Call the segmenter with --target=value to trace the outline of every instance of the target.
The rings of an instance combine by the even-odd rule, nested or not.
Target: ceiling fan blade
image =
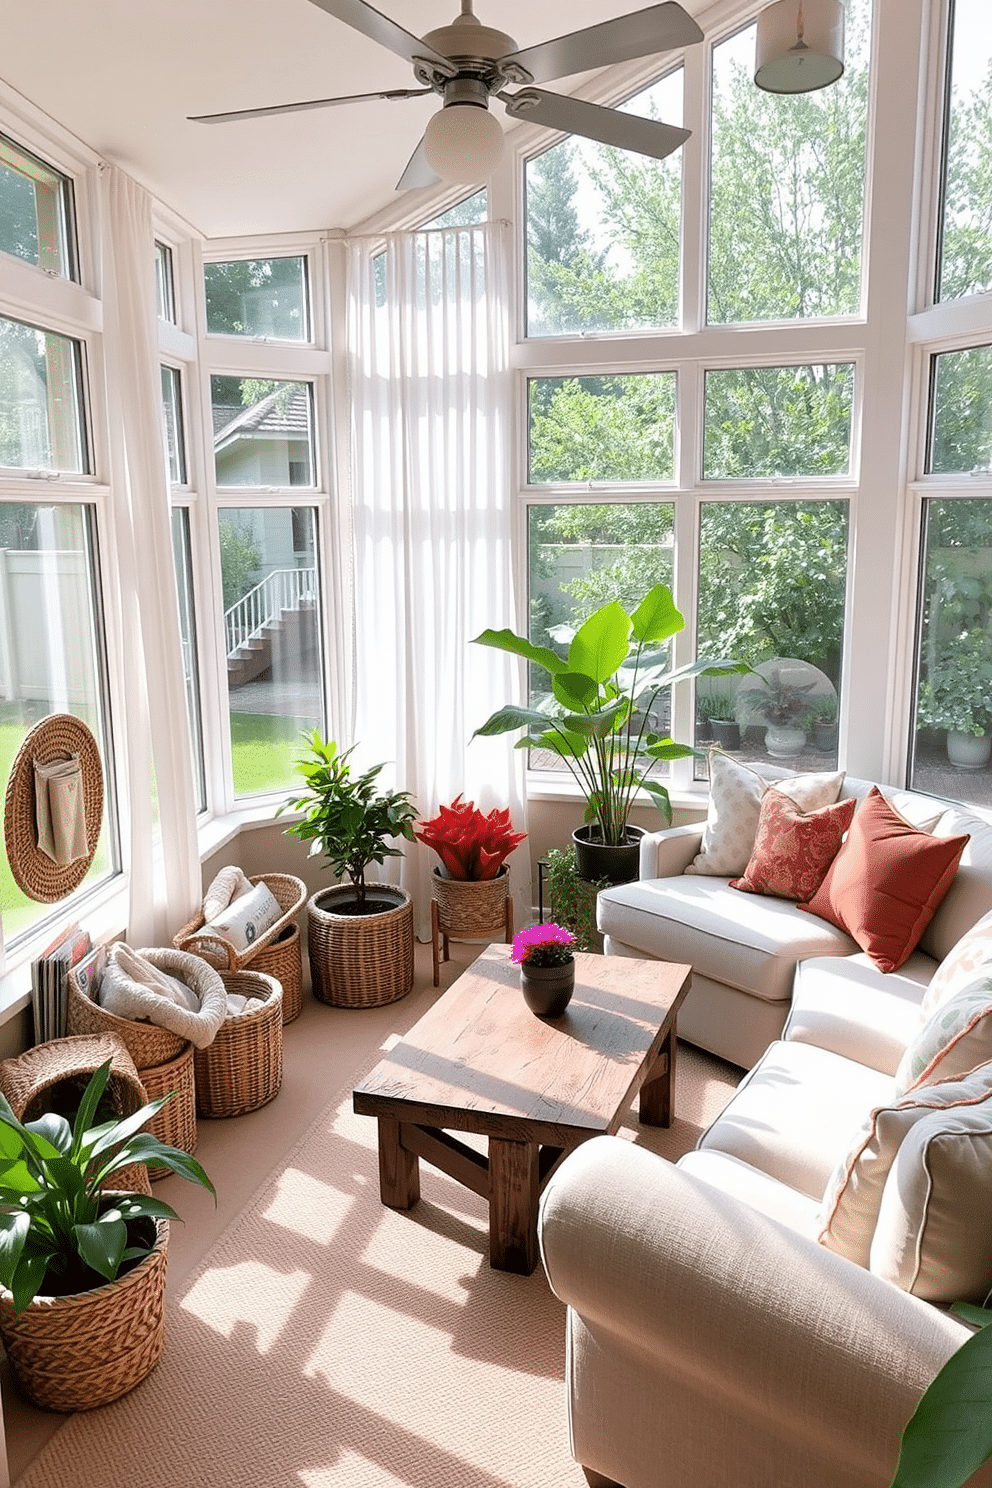
[[[413,190],[438,184],[442,179],[428,162],[422,138],[409,160],[395,188],[396,191]]]
[[[618,17],[514,53],[499,60],[524,67],[534,81],[556,79],[702,41],[703,33],[693,18],[673,0],[640,11]]]
[[[674,152],[690,135],[690,131],[568,96],[551,93],[535,88],[528,88],[514,95],[503,92],[498,94],[511,116],[557,130],[593,139],[609,145],[662,159]]]
[[[362,0],[310,0],[318,7],[413,64],[419,57],[448,66],[448,59]]]
[[[265,117],[363,101],[403,99],[422,96],[434,90],[428,89],[399,89],[304,101],[285,104],[214,113],[200,116],[186,116],[190,122],[219,123],[250,118]]]

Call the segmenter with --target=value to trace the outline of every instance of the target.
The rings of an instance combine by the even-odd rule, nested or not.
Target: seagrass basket
[[[261,951],[271,946],[302,908],[306,897],[306,887],[303,881],[290,875],[272,873],[252,876],[248,880],[254,886],[265,883],[282,910],[280,918],[244,950],[239,950],[219,934],[208,943],[196,938],[196,932],[202,929],[206,923],[202,911],[173,937],[174,947],[202,957],[218,970],[233,972],[244,968],[255,960]]]
[[[150,1101],[171,1093],[170,1099],[149,1123],[146,1129],[164,1143],[188,1153],[195,1152],[197,1137],[194,1063],[194,1049],[192,1043],[185,1043],[181,1052],[169,1061],[140,1071],[141,1079]],[[169,1175],[169,1170],[163,1167],[149,1167],[148,1172],[152,1182]]]
[[[509,871],[505,863],[494,878],[487,880],[460,880],[449,878],[438,866],[433,869],[431,917],[433,972],[434,987],[439,985],[439,960],[449,960],[449,939],[479,939],[495,936],[509,944],[513,938],[513,920],[512,899],[509,892]]]
[[[320,891],[308,901],[308,948],[314,997],[330,1005],[355,1008],[377,1006],[395,1001],[409,993],[413,986],[414,957],[413,901],[409,893],[392,885],[369,884],[369,897],[390,899],[397,907],[377,913],[358,915],[336,912],[334,904],[354,901],[354,889],[348,884]]]
[[[52,1112],[65,1116],[71,1123],[91,1075],[109,1058],[112,1065],[102,1100],[116,1118],[123,1118],[141,1109],[149,1098],[127,1048],[112,1034],[66,1037],[37,1045],[18,1056],[0,1062],[0,1089],[18,1120],[26,1123]],[[117,1189],[148,1194],[152,1191],[145,1164],[133,1164],[114,1175],[113,1182]]]
[[[173,1059],[183,1051],[187,1041],[176,1034],[153,1023],[120,1018],[104,1009],[86,992],[81,989],[72,970],[67,977],[67,1029],[70,1034],[113,1034],[124,1044],[138,1070],[159,1066]],[[172,970],[166,965],[163,970]]]
[[[283,928],[279,935],[256,956],[251,960],[251,970],[274,978],[280,983],[282,990],[282,1021],[284,1025],[290,1023],[300,1015],[303,1005],[303,986],[302,943],[299,928],[294,921]]]
[[[10,1292],[0,1287],[0,1333],[16,1382],[30,1401],[44,1409],[67,1412],[103,1406],[127,1393],[146,1377],[161,1357],[164,1340],[164,1295],[168,1225],[165,1220],[147,1220],[156,1226],[156,1246],[133,1270],[94,1290],[60,1297],[38,1296],[17,1318]]]
[[[253,970],[221,974],[227,992],[265,1000],[257,1011],[226,1018],[209,1047],[194,1052],[195,1088],[198,1115],[206,1117],[232,1117],[252,1111],[271,1101],[280,1090],[283,1069],[282,990],[277,979]]]

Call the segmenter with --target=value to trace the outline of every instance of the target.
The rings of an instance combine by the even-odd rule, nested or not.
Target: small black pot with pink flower
[[[574,988],[575,963],[573,955],[576,937],[570,930],[555,923],[545,924],[541,923],[525,928],[514,937],[510,958],[520,965],[521,987],[526,1004],[535,1015],[544,1018],[554,1018],[562,1015],[570,1002]]]

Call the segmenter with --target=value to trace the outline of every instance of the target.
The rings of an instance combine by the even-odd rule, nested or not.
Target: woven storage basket
[[[302,907],[306,897],[306,887],[302,880],[290,875],[276,874],[264,874],[250,877],[249,881],[253,886],[264,883],[273,895],[283,912],[278,920],[245,950],[238,950],[219,935],[209,945],[197,940],[194,936],[206,923],[202,912],[182,928],[173,938],[173,945],[179,949],[201,956],[218,970],[237,971],[254,962],[261,951],[272,945]]]
[[[393,1002],[409,993],[413,984],[413,900],[407,892],[392,886],[369,884],[370,897],[385,896],[397,902],[397,909],[363,916],[335,913],[332,906],[340,900],[354,900],[354,889],[348,884],[325,890],[313,895],[308,903],[308,946],[314,997],[334,1006],[367,1007]]]
[[[156,1248],[134,1270],[95,1290],[62,1297],[37,1297],[19,1317],[15,1316],[11,1292],[0,1288],[0,1335],[17,1382],[26,1396],[43,1409],[68,1412],[102,1406],[127,1393],[145,1378],[161,1357],[164,1340],[164,1293],[168,1223],[158,1219]]]
[[[120,1018],[104,1009],[80,988],[73,974],[70,970],[67,981],[67,1029],[70,1034],[99,1033],[112,1033],[125,1045],[139,1071],[160,1065],[174,1058],[184,1050],[187,1041],[176,1034],[155,1024]],[[162,970],[170,971],[170,967],[163,965]]]
[[[439,959],[449,960],[449,938],[478,939],[494,935],[510,944],[513,938],[512,898],[509,893],[509,870],[503,864],[496,876],[488,880],[459,880],[450,878],[437,867],[433,869],[431,915],[433,974],[434,986],[439,985]]]
[[[278,1092],[282,1081],[282,990],[277,979],[255,971],[221,973],[227,992],[264,1000],[264,1005],[256,1011],[225,1019],[210,1046],[194,1053],[196,1106],[198,1113],[205,1117],[231,1117],[254,1110],[272,1100]]]
[[[147,1126],[147,1130],[163,1142],[188,1153],[195,1152],[197,1139],[194,1062],[194,1049],[192,1043],[186,1043],[181,1053],[167,1062],[139,1071],[150,1101],[173,1091],[172,1097]],[[154,1181],[167,1176],[170,1170],[160,1167],[150,1167],[148,1176]]]
[[[127,1048],[114,1036],[105,1034],[61,1038],[35,1046],[19,1056],[0,1062],[0,1089],[17,1118],[26,1123],[50,1112],[61,1114],[71,1120],[92,1074],[109,1058],[112,1063],[103,1099],[117,1118],[130,1116],[146,1104],[147,1093]],[[148,1194],[152,1191],[145,1164],[134,1164],[114,1174],[114,1184],[117,1189]]]
[[[302,944],[298,925],[291,923],[283,929],[276,939],[251,960],[251,970],[274,978],[280,983],[282,990],[282,1021],[284,1025],[298,1017],[303,1008],[303,989]]]

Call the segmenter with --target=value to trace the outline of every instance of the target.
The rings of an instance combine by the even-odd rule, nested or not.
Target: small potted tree
[[[166,1094],[123,1118],[108,1120],[101,1104],[113,1064],[109,1058],[89,1078],[73,1120],[53,1112],[22,1124],[3,1095],[0,1101],[0,1334],[18,1385],[33,1403],[55,1411],[71,1411],[104,1405],[133,1389],[151,1371],[161,1355],[164,1337],[164,1289],[168,1220],[179,1218],[168,1204],[142,1193],[114,1191],[114,1181],[135,1165],[173,1172],[214,1192],[211,1182],[195,1158],[142,1130],[171,1097]]]
[[[293,809],[303,814],[285,830],[310,844],[310,856],[323,854],[339,882],[312,895],[308,902],[308,945],[314,994],[320,1001],[341,1006],[369,1006],[392,1002],[412,989],[414,964],[413,907],[411,895],[400,887],[366,881],[367,867],[402,853],[392,842],[397,837],[414,840],[413,824],[417,814],[407,791],[383,791],[377,786],[382,764],[355,774],[349,761],[354,748],[342,750],[315,730],[305,736],[311,752],[295,764],[306,785],[282,804],[277,814]]]
[[[420,842],[436,851],[442,862],[433,871],[431,912],[434,985],[439,984],[439,946],[445,962],[449,956],[449,938],[480,939],[495,932],[504,934],[507,943],[513,939],[512,899],[509,894],[509,870],[505,860],[526,837],[525,833],[514,833],[508,810],[494,809],[485,815],[473,802],[463,802],[460,795],[449,806],[441,806],[436,817],[419,823],[415,835]]]

